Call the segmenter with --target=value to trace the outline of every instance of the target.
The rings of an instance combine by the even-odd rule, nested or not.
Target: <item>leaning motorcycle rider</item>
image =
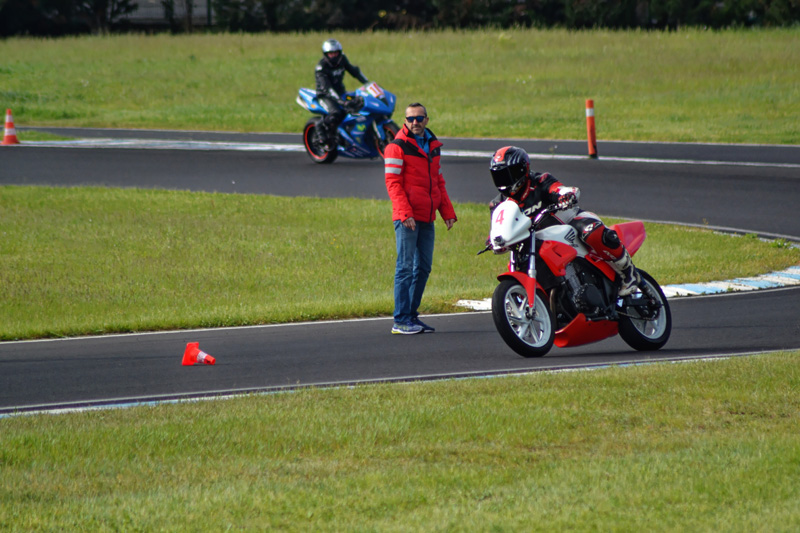
[[[333,38],[324,42],[322,46],[323,57],[315,67],[316,94],[321,105],[325,108],[327,115],[319,123],[316,129],[318,141],[328,150],[335,149],[337,129],[346,116],[345,89],[343,81],[345,71],[357,79],[363,84],[369,81],[361,72],[358,66],[352,65],[343,53],[341,43]]]
[[[492,158],[490,170],[494,184],[500,194],[489,203],[492,210],[503,201],[509,199],[517,203],[526,215],[533,218],[538,211],[545,207],[555,205],[560,209],[552,214],[555,219],[553,223],[568,224],[575,228],[580,238],[597,256],[602,258],[620,275],[621,283],[618,295],[623,296],[631,294],[641,281],[640,275],[634,266],[630,255],[615,231],[607,228],[596,214],[581,209],[577,206],[581,191],[576,187],[566,187],[549,173],[531,173],[529,156],[522,148],[507,146],[496,151]]]

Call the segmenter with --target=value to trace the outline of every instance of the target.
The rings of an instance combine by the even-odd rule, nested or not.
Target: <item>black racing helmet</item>
[[[496,151],[492,158],[490,166],[490,170],[494,184],[500,193],[508,197],[515,195],[522,187],[529,178],[530,172],[530,160],[528,155],[523,149],[513,146],[506,146]]]

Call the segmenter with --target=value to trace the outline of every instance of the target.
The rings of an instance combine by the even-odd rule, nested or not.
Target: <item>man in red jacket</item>
[[[397,250],[397,257],[394,288],[395,309],[392,334],[413,334],[435,330],[418,319],[418,310],[429,275],[431,271],[435,237],[434,224],[437,210],[441,214],[447,229],[451,229],[457,218],[446,189],[440,166],[440,148],[442,144],[431,131],[426,128],[429,118],[425,107],[418,102],[407,106],[405,126],[385,149],[385,181],[392,204]]]

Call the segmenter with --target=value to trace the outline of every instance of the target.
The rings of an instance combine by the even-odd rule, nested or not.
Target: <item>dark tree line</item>
[[[688,26],[719,28],[738,26],[787,26],[800,23],[800,0],[431,0],[212,0],[220,27],[235,31],[281,31],[343,29],[357,30],[378,29],[410,29],[504,27],[519,26],[523,27],[610,28],[616,29],[631,28],[661,29]]]
[[[136,10],[135,0],[0,0],[0,36],[25,35],[55,36],[93,32],[102,33],[109,31],[112,22]]]
[[[452,28],[515,27],[613,28],[673,29],[686,26],[717,28],[761,26],[774,27],[800,24],[800,0],[428,0],[210,0],[213,14],[212,30],[257,32],[268,31],[307,31],[337,29],[354,30],[386,29],[391,30]],[[136,28],[135,21],[126,17],[138,8],[137,0],[0,0],[0,35],[59,35],[90,32],[98,33]],[[174,0],[162,0],[164,28],[176,31],[192,31],[191,14],[187,24],[175,24]],[[194,5],[192,0],[185,0],[187,11],[190,15]]]

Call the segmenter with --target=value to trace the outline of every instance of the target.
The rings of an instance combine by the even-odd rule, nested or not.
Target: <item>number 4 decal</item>
[[[497,224],[502,224],[504,220],[504,209],[501,209],[497,215],[495,222]]]

